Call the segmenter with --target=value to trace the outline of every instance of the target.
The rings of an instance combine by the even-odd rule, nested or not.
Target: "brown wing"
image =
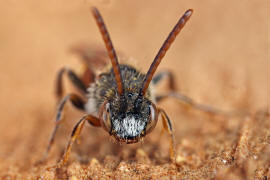
[[[71,47],[70,52],[75,54],[79,56],[83,62],[83,69],[81,75],[81,79],[86,86],[87,86],[95,80],[97,70],[100,70],[107,66],[110,62],[109,60],[107,51],[102,47],[101,47],[94,45],[84,44],[81,44]]]

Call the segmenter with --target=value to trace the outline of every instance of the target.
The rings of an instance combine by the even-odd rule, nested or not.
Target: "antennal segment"
[[[148,71],[144,80],[143,85],[141,91],[141,95],[144,95],[146,92],[154,74],[161,61],[165,55],[167,51],[175,39],[178,34],[182,29],[191,16],[194,10],[190,9],[189,8],[179,20],[170,33],[160,49],[157,54]]]
[[[108,52],[108,54],[111,60],[112,66],[117,84],[118,93],[122,96],[124,92],[124,88],[122,78],[120,71],[120,67],[119,65],[117,56],[111,40],[108,32],[102,17],[97,8],[93,7],[92,6],[91,10],[94,17],[101,33],[103,39]]]

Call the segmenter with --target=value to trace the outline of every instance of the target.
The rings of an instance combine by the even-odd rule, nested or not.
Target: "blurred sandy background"
[[[55,111],[55,100],[53,94],[53,85],[55,76],[60,67],[69,66],[77,71],[81,68],[78,58],[68,52],[69,48],[75,44],[88,43],[93,46],[98,45],[103,48],[103,42],[89,9],[90,6],[97,6],[102,14],[117,51],[135,59],[134,64],[145,72],[148,68],[161,45],[172,28],[187,8],[194,8],[194,13],[190,20],[180,34],[160,65],[158,70],[167,69],[172,71],[177,76],[177,89],[200,102],[230,110],[236,108],[246,108],[252,112],[268,107],[270,100],[270,20],[270,1],[264,0],[214,1],[216,0],[195,1],[173,0],[169,1],[155,0],[118,1],[106,0],[73,0],[43,1],[27,0],[23,1],[13,0],[0,1],[0,116],[1,120],[0,131],[0,171],[7,171],[9,164],[18,164],[19,169],[27,169],[37,159],[42,155],[47,144],[48,138],[53,126],[53,118]],[[187,119],[183,120],[178,108],[178,103],[172,99],[160,104],[169,114],[175,125],[176,139],[186,137],[189,129],[194,131],[204,122],[199,120],[191,122]],[[69,107],[71,127],[82,114]],[[90,128],[92,132],[85,132],[86,137],[96,132],[108,143],[107,137],[103,131]],[[83,154],[87,156],[101,156],[97,150],[92,154]],[[58,156],[52,156],[51,163],[55,162]],[[59,143],[66,144],[65,139]],[[71,92],[71,87],[66,89]],[[94,142],[89,145],[94,146]]]

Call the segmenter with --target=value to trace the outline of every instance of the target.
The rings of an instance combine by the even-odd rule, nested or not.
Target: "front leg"
[[[162,122],[164,130],[168,132],[170,136],[170,158],[173,163],[175,163],[175,140],[173,130],[172,124],[168,116],[164,110],[160,108],[158,108],[158,114],[160,114],[162,118]]]
[[[74,127],[72,131],[71,136],[68,142],[65,152],[63,156],[57,164],[51,167],[46,168],[48,169],[59,168],[63,166],[68,160],[71,150],[72,146],[76,140],[80,135],[85,123],[85,121],[87,121],[91,124],[96,126],[100,126],[100,123],[96,121],[99,119],[91,115],[84,115],[78,122]]]

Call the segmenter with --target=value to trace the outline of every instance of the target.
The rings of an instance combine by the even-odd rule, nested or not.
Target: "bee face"
[[[155,125],[155,121],[156,115],[155,109],[150,101],[143,97],[138,96],[137,93],[133,94],[134,93],[130,93],[125,97],[125,102],[107,102],[104,106],[104,110],[101,118],[103,122],[103,127],[112,135],[119,141],[129,143],[134,143],[138,142],[141,138],[145,136],[151,128]],[[113,106],[113,104],[119,104],[121,108],[118,106]],[[134,96],[138,97],[135,100]]]

